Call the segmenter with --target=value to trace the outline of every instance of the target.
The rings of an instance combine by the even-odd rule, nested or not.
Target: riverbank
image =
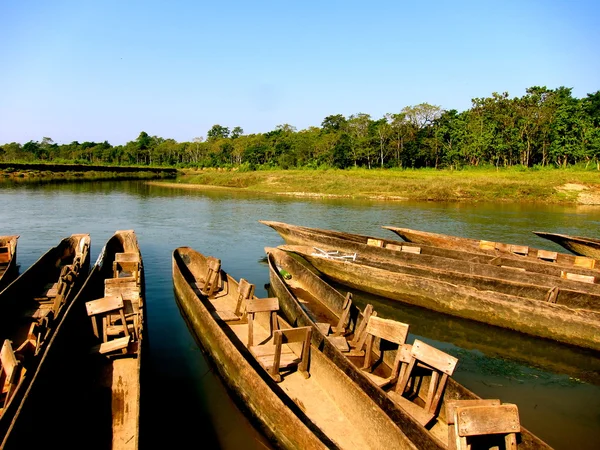
[[[209,189],[220,188],[298,197],[369,199],[387,201],[485,202],[538,202],[550,204],[565,204],[600,205],[600,173],[596,171],[569,169],[536,169],[510,170],[481,169],[460,171],[438,170],[298,170],[281,170],[242,172],[241,171],[201,170],[183,170],[175,182],[149,182],[160,186],[194,189]]]

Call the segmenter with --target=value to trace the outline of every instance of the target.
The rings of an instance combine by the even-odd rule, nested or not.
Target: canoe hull
[[[577,255],[584,256],[598,260],[600,260],[600,239],[596,239],[577,236],[571,236],[562,234],[542,232],[534,232],[536,235],[554,242]]]
[[[573,309],[561,305],[491,292],[484,292],[458,285],[399,273],[367,265],[312,256],[309,248],[298,246],[281,246],[282,249],[294,252],[305,258],[318,270],[331,279],[356,289],[436,311],[517,331],[524,333],[594,350],[600,350],[600,314],[594,311]]]
[[[0,255],[1,260],[0,261],[0,292],[18,276],[17,265],[17,246],[19,235],[13,235],[11,236],[0,236],[0,247],[2,247],[6,250],[5,255]]]
[[[446,448],[446,444],[430,434],[392,401],[385,392],[374,384],[327,339],[316,325],[314,320],[299,303],[296,297],[280,274],[278,268],[282,268],[291,274],[297,286],[301,286],[300,290],[316,300],[322,302],[322,306],[331,312],[333,316],[339,317],[345,297],[299,261],[286,252],[277,249],[267,248],[270,278],[270,287],[278,296],[282,310],[290,322],[298,326],[313,326],[313,343],[319,345],[325,355],[333,361],[340,369],[354,380],[370,397],[374,399],[411,439],[420,448]],[[481,398],[458,383],[453,379],[449,377],[440,413],[445,418],[445,401],[451,399],[476,400]],[[521,434],[520,448],[539,449],[546,449],[550,447],[523,427]]]
[[[36,448],[40,445],[40,438],[50,448],[128,449],[137,450],[139,442],[139,431],[140,377],[143,357],[147,346],[147,331],[145,325],[145,298],[143,263],[140,272],[140,318],[139,339],[129,358],[115,358],[126,365],[128,376],[112,382],[112,374],[116,372],[111,359],[90,351],[97,343],[84,303],[104,296],[104,279],[112,277],[112,264],[115,252],[138,251],[137,239],[131,230],[117,232],[106,244],[78,294],[68,307],[51,340],[20,407],[0,448],[5,449]],[[66,424],[70,427],[68,433],[59,432]],[[43,420],[40,420],[40,411],[44,411]],[[127,436],[122,439],[124,426]]]

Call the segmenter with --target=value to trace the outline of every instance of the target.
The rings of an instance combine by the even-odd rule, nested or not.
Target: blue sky
[[[0,143],[23,142],[50,137],[58,143],[108,140],[114,146],[137,138],[141,131],[182,142],[204,135],[215,124],[243,128],[246,134],[272,131],[278,124],[291,124],[299,130],[319,125],[327,115],[366,113],[375,118],[424,102],[461,111],[470,108],[472,99],[503,91],[520,98],[529,86],[571,87],[576,98],[600,90],[600,1],[504,0],[406,2],[402,1],[219,1],[57,0],[51,1],[1,0],[0,7]]]

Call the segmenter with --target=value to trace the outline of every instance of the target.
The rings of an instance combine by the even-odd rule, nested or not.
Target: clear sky
[[[60,143],[108,140],[114,146],[137,138],[141,131],[182,142],[204,135],[215,123],[231,128],[241,126],[246,134],[267,132],[286,122],[299,130],[319,125],[327,115],[367,113],[374,119],[423,102],[449,109],[470,109],[472,97],[489,97],[494,92],[508,92],[511,97],[521,97],[529,86],[570,87],[578,99],[600,90],[600,0],[484,0],[466,1],[338,0],[268,1],[38,0],[0,0],[0,143],[38,141],[47,136]]]

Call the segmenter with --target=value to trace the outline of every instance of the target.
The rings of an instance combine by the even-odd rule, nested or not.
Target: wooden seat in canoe
[[[232,311],[219,309],[219,302],[217,299],[214,304],[216,310],[212,313],[214,317],[224,321],[240,321],[246,319],[246,302],[254,296],[255,286],[243,278],[241,278],[238,285],[238,296],[235,309]]]
[[[456,450],[455,416],[456,407],[475,406],[487,406],[500,405],[501,401],[498,399],[478,399],[474,400],[450,400],[446,401],[446,418],[448,426],[448,450]]]
[[[348,342],[350,349],[346,356],[364,356],[365,353],[364,348],[366,342],[367,336],[366,330],[368,322],[371,316],[376,317],[377,313],[373,310],[373,306],[369,303],[364,309],[362,315],[362,320],[358,322],[355,328],[354,333],[352,340]]]
[[[7,339],[4,342],[0,351],[0,384],[2,388],[0,402],[0,411],[6,407],[10,400],[19,382],[22,367],[13,350],[11,341]]]
[[[134,252],[115,253],[115,259],[113,263],[113,277],[116,278],[132,277],[139,285],[140,281],[140,262],[139,253]]]
[[[86,302],[87,315],[91,318],[93,330],[96,337],[101,339],[101,344],[93,349],[102,354],[111,352],[117,350],[121,350],[127,354],[127,348],[130,341],[130,335],[125,316],[123,298],[120,296],[107,296],[99,299]],[[113,314],[118,313],[121,326],[124,336],[116,339],[111,339],[113,333],[109,333],[109,328],[115,324]],[[97,321],[100,317],[102,321],[102,337],[100,337]]]
[[[479,404],[481,405],[456,406],[453,414],[455,442],[449,441],[449,450],[469,450],[473,448],[503,448],[507,450],[517,449],[517,433],[520,433],[520,420],[517,406],[513,404]]]
[[[415,340],[410,350],[410,361],[403,371],[394,391],[388,392],[389,397],[424,426],[428,425],[439,413],[439,408],[448,377],[452,375],[458,361],[458,359],[419,340]],[[431,377],[425,403],[422,407],[410,399],[419,395],[415,390],[421,385],[414,379],[421,375],[423,371],[431,371]]]
[[[197,285],[203,295],[210,297],[216,293],[220,289],[221,285],[221,260],[210,255],[207,259],[207,269],[203,282],[198,282]]]
[[[366,343],[365,356],[362,370],[371,380],[380,387],[384,388],[398,381],[400,374],[400,368],[403,362],[408,362],[409,348],[404,346],[408,333],[409,325],[397,321],[381,318],[371,315],[366,326]],[[380,338],[380,353],[377,361],[382,361],[385,346],[384,341],[394,344],[396,344],[396,355],[391,372],[386,378],[372,373],[375,365],[373,359],[373,350],[375,338]]]

